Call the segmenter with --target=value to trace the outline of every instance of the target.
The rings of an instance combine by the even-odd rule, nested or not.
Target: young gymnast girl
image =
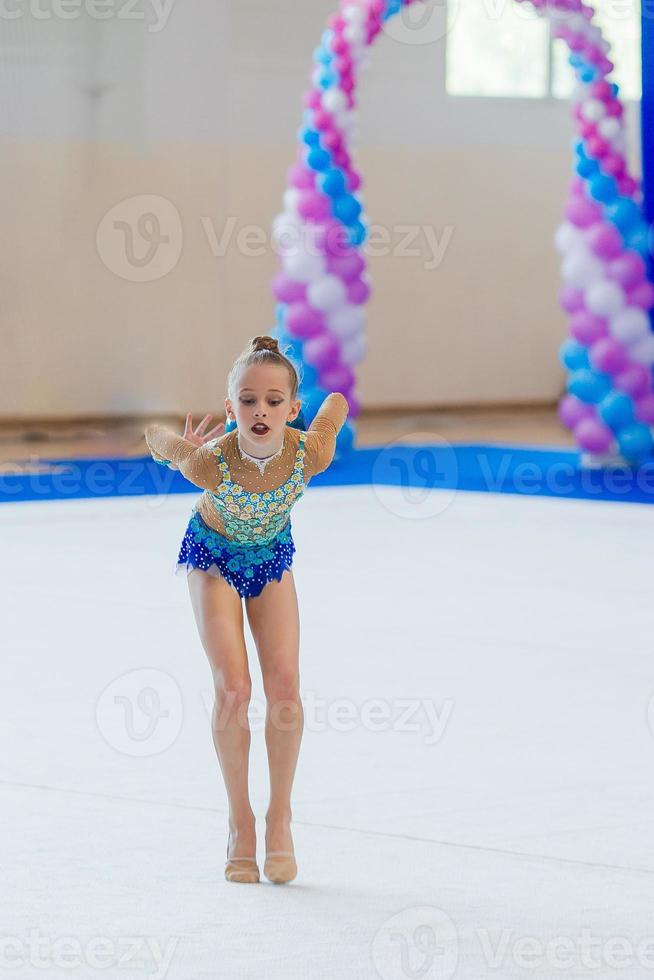
[[[179,469],[187,479],[204,491],[194,505],[178,555],[176,571],[185,570],[198,631],[212,671],[215,695],[212,717],[213,740],[228,795],[229,823],[225,876],[229,881],[258,882],[255,824],[248,788],[249,726],[247,716],[251,685],[243,627],[243,601],[259,658],[267,704],[265,734],[270,776],[270,796],[266,816],[264,875],[276,883],[289,882],[298,874],[291,833],[291,793],[305,717],[299,694],[299,613],[291,563],[295,550],[289,513],[313,475],[326,469],[333,459],[337,435],[347,418],[348,402],[340,392],[328,394],[307,431],[289,426],[300,414],[299,379],[294,364],[280,351],[277,340],[267,335],[254,337],[232,365],[227,382],[226,414],[237,426],[226,434],[222,422],[205,434],[211,416],[207,414],[194,431],[188,414],[183,437],[161,425],[150,425],[144,430],[148,448],[156,461]]]

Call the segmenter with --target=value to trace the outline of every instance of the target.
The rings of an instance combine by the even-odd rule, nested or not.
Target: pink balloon
[[[624,174],[626,167],[626,161],[618,152],[613,152],[608,154],[604,157],[602,166],[606,174],[616,177],[620,177]]]
[[[362,180],[361,176],[355,171],[350,168],[347,168],[346,173],[348,190],[351,192],[355,191],[361,186]]]
[[[596,123],[582,118],[579,124],[579,131],[582,139],[587,140],[597,136],[597,128]]]
[[[578,176],[574,176],[571,180],[569,184],[569,191],[571,195],[583,195],[585,192],[585,184],[582,178]]]
[[[587,143],[588,155],[596,159],[601,159],[610,153],[611,147],[612,146],[599,136],[592,136]]]
[[[304,96],[304,103],[306,107],[312,109],[318,109],[321,105],[321,93],[315,90],[311,90]]]
[[[570,332],[575,339],[587,347],[604,337],[608,336],[608,328],[605,320],[589,312],[583,310],[574,314],[570,321]]]
[[[638,189],[639,185],[635,179],[629,175],[626,175],[620,179],[618,183],[618,188],[621,194],[625,196],[633,196]]]
[[[620,118],[623,116],[624,110],[623,106],[617,99],[612,99],[606,103],[606,112],[609,117]]]
[[[625,347],[617,340],[613,337],[605,337],[596,341],[592,346],[589,352],[589,357],[592,364],[598,370],[612,375],[617,373],[627,366],[628,358]]]
[[[361,406],[359,400],[352,392],[347,392],[345,396],[348,402],[349,410],[349,418],[355,418],[359,415],[361,410]]]
[[[272,290],[275,297],[281,302],[289,304],[303,302],[306,297],[306,284],[290,279],[283,272],[279,272],[272,281]]]
[[[334,219],[330,219],[323,222],[316,230],[316,235],[315,239],[317,248],[328,256],[343,256],[349,254],[351,250],[349,241],[347,228],[339,222]]]
[[[320,131],[324,131],[333,128],[333,118],[331,114],[322,108],[320,108],[314,113],[313,122],[316,129]]]
[[[595,409],[589,404],[583,402],[574,395],[566,394],[559,403],[558,412],[559,418],[567,428],[572,429],[584,418],[591,418],[595,417]]]
[[[644,365],[633,363],[620,372],[614,379],[614,383],[617,388],[636,398],[646,393],[650,387],[650,372]]]
[[[593,82],[590,88],[590,93],[593,98],[603,101],[608,101],[612,96],[612,92],[611,85],[604,79]]]
[[[320,139],[325,148],[333,151],[339,149],[342,145],[342,137],[338,131],[334,130],[327,130]]]
[[[609,270],[610,277],[626,289],[636,286],[644,280],[646,275],[646,264],[640,255],[632,250],[627,250],[625,253],[610,263]]]
[[[328,19],[328,25],[333,30],[338,33],[342,33],[346,26],[347,26],[347,22],[342,15],[338,14],[332,14]]]
[[[309,189],[315,187],[315,172],[303,164],[298,162],[289,168],[287,172],[287,182],[298,189]]]
[[[567,285],[560,289],[559,294],[559,303],[563,310],[571,314],[584,309],[584,291],[571,286]]]
[[[580,198],[573,198],[568,201],[565,210],[565,214],[568,220],[573,224],[578,227],[584,228],[589,227],[602,219],[602,209],[600,205],[588,199]]]
[[[337,364],[340,351],[340,346],[334,337],[326,333],[323,335],[307,340],[303,348],[303,352],[305,360],[319,371],[323,371]]]
[[[349,250],[349,252],[340,256],[329,256],[327,262],[327,268],[330,273],[338,276],[345,281],[349,282],[357,278],[362,273],[365,268],[365,262],[361,255],[355,250]]]
[[[317,338],[325,332],[326,327],[323,314],[304,302],[292,303],[288,308],[286,316],[286,325],[289,334],[300,339]]]
[[[355,376],[350,367],[344,364],[340,364],[331,367],[321,373],[318,380],[319,386],[328,391],[338,391],[344,394],[352,387],[355,382]]]
[[[307,220],[316,221],[321,221],[328,218],[331,212],[331,207],[329,199],[323,194],[317,191],[302,191],[299,197],[297,205],[297,209],[300,216]]]
[[[351,76],[343,76],[339,82],[339,86],[341,90],[347,93],[351,93],[354,89],[355,83]]]
[[[610,449],[613,439],[613,434],[610,428],[597,419],[591,418],[587,418],[580,421],[574,428],[574,435],[576,440],[580,447],[586,451],[594,453],[605,453]]]
[[[638,420],[650,425],[654,424],[654,393],[649,393],[635,400],[635,413]]]
[[[370,293],[370,285],[361,279],[356,279],[348,284],[347,293],[349,302],[358,305],[365,303],[369,297]]]
[[[602,259],[608,260],[619,256],[623,248],[622,237],[616,227],[612,224],[608,222],[600,222],[595,225],[591,226],[587,232],[586,239],[592,251]]]
[[[349,50],[349,46],[347,41],[341,35],[337,35],[332,39],[331,46],[332,50],[335,54],[340,55],[347,53]]]
[[[654,285],[648,281],[643,281],[628,292],[627,297],[627,301],[629,305],[635,306],[644,310],[649,310],[654,304]]]

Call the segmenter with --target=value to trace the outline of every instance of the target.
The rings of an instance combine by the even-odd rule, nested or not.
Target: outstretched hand
[[[207,413],[194,431],[192,420],[192,413],[187,413],[185,427],[183,438],[191,442],[197,446],[201,446],[220,435],[225,431],[225,424],[221,422],[216,425],[209,432],[204,433],[204,429],[211,419],[211,415]]]

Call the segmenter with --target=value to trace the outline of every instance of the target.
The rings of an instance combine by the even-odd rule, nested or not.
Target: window
[[[538,98],[549,97],[570,98],[574,84],[574,73],[568,62],[568,48],[562,40],[551,41],[548,19],[538,16],[531,7],[508,0],[449,0],[446,63],[446,86],[448,94],[455,96]],[[610,56],[616,66],[610,80],[617,82],[624,98],[638,100],[641,95],[640,0],[596,0],[597,13],[594,22],[601,27],[612,48]]]

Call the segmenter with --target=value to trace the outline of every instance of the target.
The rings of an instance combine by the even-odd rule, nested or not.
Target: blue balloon
[[[618,194],[617,184],[614,178],[608,176],[600,173],[598,173],[591,178],[589,190],[590,195],[594,200],[605,203],[614,201]]]
[[[346,225],[352,225],[358,218],[362,209],[360,204],[355,197],[349,194],[345,194],[333,200],[332,205],[332,210],[335,217]]]
[[[616,83],[612,83],[611,86],[611,92],[613,96],[613,97],[617,97],[619,93],[620,89],[618,84]]]
[[[318,146],[312,146],[307,155],[307,163],[310,168],[316,171],[323,171],[328,167],[331,160],[330,154]]]
[[[321,45],[314,49],[313,56],[314,62],[319,65],[329,65],[333,58],[333,53],[325,47]]]
[[[598,413],[603,421],[612,429],[616,432],[634,421],[634,408],[632,399],[626,394],[618,391],[611,391],[598,403]]]
[[[300,363],[300,387],[303,389],[309,390],[315,386],[318,379],[318,371],[310,364],[302,360]]]
[[[322,388],[314,386],[315,387],[303,389],[301,394],[302,406],[306,418],[311,422],[329,393]]]
[[[580,176],[587,179],[593,177],[599,173],[599,166],[596,160],[585,157],[580,159],[575,166],[576,173]]]
[[[601,401],[611,388],[611,380],[609,376],[603,373],[587,369],[580,369],[569,375],[567,388],[570,394],[576,395],[581,401],[588,403],[595,403]]]
[[[589,354],[587,348],[573,339],[567,339],[561,346],[559,350],[559,356],[561,363],[571,371],[575,371],[584,368],[590,368]]]
[[[590,83],[594,81],[597,76],[597,72],[596,69],[589,67],[583,69],[580,73],[580,80],[585,83]]]
[[[583,63],[581,57],[576,53],[570,53],[568,60],[570,65],[576,68],[580,67]]]
[[[353,449],[355,432],[353,422],[347,418],[337,436],[335,458],[346,454]]]
[[[385,20],[398,13],[401,8],[402,4],[402,0],[388,0],[388,3],[382,19]]]
[[[324,193],[331,197],[339,197],[345,192],[346,186],[345,175],[339,168],[330,168],[319,180],[320,186]]]
[[[652,245],[652,231],[645,222],[640,222],[639,226],[628,233],[625,237],[625,243],[627,247],[639,253],[645,260],[651,260],[653,252]]]
[[[620,451],[625,458],[636,460],[641,458],[649,453],[654,445],[654,439],[648,426],[641,423],[634,423],[623,428],[617,435],[618,443]]]
[[[311,147],[319,145],[320,135],[319,131],[306,127],[301,130],[300,136],[303,142]]]
[[[351,246],[357,247],[365,241],[367,236],[367,227],[360,221],[356,221],[348,227],[347,232],[348,241]]]
[[[331,88],[338,84],[339,78],[338,73],[327,69],[323,70],[318,78],[318,86],[324,90]]]
[[[642,222],[642,213],[640,208],[635,201],[625,197],[619,197],[616,201],[608,205],[606,209],[606,216],[622,233],[627,233],[635,229],[638,224]]]
[[[287,308],[286,304],[280,302],[275,305],[275,319],[277,324],[283,327],[285,326],[286,318],[286,312]]]

